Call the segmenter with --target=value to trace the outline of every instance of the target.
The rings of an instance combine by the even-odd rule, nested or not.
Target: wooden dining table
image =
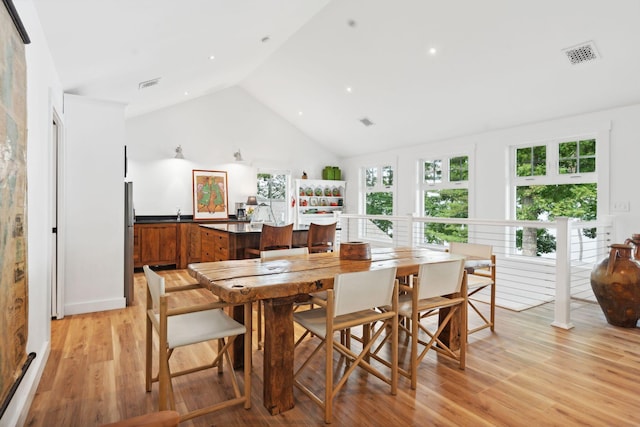
[[[332,288],[336,274],[396,267],[398,277],[402,277],[417,274],[420,264],[447,260],[457,256],[444,252],[434,251],[422,248],[397,247],[393,248],[372,248],[370,260],[342,260],[338,252],[301,255],[274,260],[248,259],[189,264],[188,270],[201,286],[208,289],[223,301],[233,304],[240,304],[262,300],[264,304],[265,331],[264,348],[264,377],[263,404],[273,416],[294,407],[293,389],[294,347],[293,303],[304,299],[308,294]],[[236,348],[236,354],[242,355],[241,349]],[[242,310],[237,310],[237,315],[241,314]]]

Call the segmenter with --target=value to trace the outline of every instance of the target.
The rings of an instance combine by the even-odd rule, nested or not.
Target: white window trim
[[[421,158],[418,162],[418,177],[419,181],[418,202],[419,211],[421,215],[425,215],[424,206],[424,202],[425,192],[430,191],[434,191],[446,189],[468,189],[468,212],[468,218],[472,209],[471,205],[470,182],[473,178],[473,162],[474,158],[472,153],[465,151],[436,156],[426,156]],[[468,179],[465,181],[450,181],[450,174],[449,163],[450,159],[463,156],[466,156],[468,160]],[[425,182],[424,163],[436,161],[441,160],[444,166],[442,178],[442,181],[438,183],[429,183]]]
[[[517,187],[527,185],[543,185],[577,183],[596,183],[598,191],[597,210],[598,217],[602,217],[610,214],[609,202],[610,198],[610,139],[611,123],[609,122],[598,130],[587,133],[579,133],[562,137],[556,137],[538,141],[508,146],[509,154],[509,210],[511,219],[516,219],[516,211],[515,204]],[[557,157],[557,145],[561,142],[577,141],[588,139],[596,139],[596,172],[579,174],[558,174]],[[555,144],[555,148],[552,159],[547,152],[547,171],[549,171],[549,161],[554,172],[553,176],[525,177],[515,177],[516,148]],[[515,241],[505,238],[505,248],[508,257],[515,257]],[[537,259],[531,259],[532,262],[542,262]],[[534,178],[533,180],[526,178]]]
[[[471,165],[472,157],[470,153],[465,152],[463,153],[450,154],[439,156],[427,157],[421,158],[418,162],[420,185],[422,192],[429,190],[443,190],[461,188],[469,188],[469,182],[471,179]],[[451,181],[449,165],[450,160],[457,157],[467,157],[468,166],[467,171],[467,175],[468,177],[466,181]],[[431,183],[425,182],[424,166],[425,162],[433,162],[439,159],[446,166],[442,171],[442,181]]]
[[[366,214],[366,195],[372,193],[389,192],[393,192],[393,198],[392,215],[395,215],[396,203],[396,193],[397,171],[395,166],[390,164],[379,164],[375,165],[362,166],[361,173],[360,181],[362,190],[360,200],[361,200],[360,207],[360,211],[362,214]],[[376,184],[372,187],[368,187],[366,184],[366,169],[377,168],[379,175]],[[382,169],[386,167],[391,167],[393,174],[393,182],[389,187],[382,184]]]
[[[290,170],[272,169],[266,169],[258,168],[256,171],[256,179],[259,174],[281,175],[285,175],[286,178],[284,202],[285,206],[285,216],[284,220],[286,224],[290,222],[294,219],[293,210],[290,201],[293,194],[294,189],[292,187],[294,181],[293,181]]]
[[[597,183],[599,176],[599,164],[598,159],[600,155],[599,141],[596,135],[590,134],[577,137],[565,138],[555,138],[531,144],[524,144],[511,146],[510,157],[510,179],[513,186],[570,184],[575,183]],[[567,174],[559,174],[559,157],[558,150],[559,144],[566,142],[579,141],[590,139],[596,139],[596,172]],[[536,146],[547,146],[546,161],[546,175],[534,176],[516,176],[516,150]]]
[[[474,197],[471,183],[474,177],[475,169],[475,153],[474,149],[467,149],[465,150],[455,151],[434,155],[422,156],[417,162],[417,174],[418,184],[417,199],[416,203],[419,215],[426,216],[424,203],[425,193],[429,191],[436,191],[450,189],[467,189],[467,207],[468,205],[467,217],[471,219],[473,211],[475,213],[474,201]],[[450,159],[466,155],[468,163],[468,179],[465,181],[450,181],[450,172],[449,163]],[[443,168],[442,181],[438,183],[429,183],[425,182],[424,163],[436,160],[441,160],[443,164]],[[420,223],[418,233],[424,234],[424,223]],[[468,232],[470,238],[473,232],[473,228],[469,228]],[[432,245],[428,244],[423,246],[430,248]],[[437,247],[439,245],[433,245],[433,248]]]
[[[556,137],[537,141],[509,146],[509,206],[510,218],[515,220],[516,187],[531,185],[548,185],[582,183],[596,183],[598,188],[598,197],[597,208],[598,216],[608,215],[610,211],[609,206],[609,169],[610,147],[610,125],[604,129],[594,132],[577,134],[561,137]],[[582,140],[596,139],[596,172],[592,173],[564,174],[558,174],[558,143]],[[540,145],[553,146],[551,154],[547,149],[547,175],[543,176],[517,177],[515,173],[516,149],[520,148],[538,146]]]
[[[361,167],[359,180],[360,184],[359,207],[359,212],[362,214],[366,214],[366,201],[367,195],[373,193],[388,192],[392,192],[392,211],[391,216],[395,215],[397,203],[397,186],[398,174],[397,165],[392,162],[375,162],[375,164],[366,165]],[[366,169],[377,168],[378,170],[378,178],[376,184],[372,187],[368,187],[366,184]],[[393,181],[392,185],[388,186],[383,185],[382,170],[386,167],[390,167],[393,172]],[[363,222],[362,227],[358,232],[358,234],[361,238],[365,238],[372,241],[376,239],[369,235],[368,235],[366,227]]]

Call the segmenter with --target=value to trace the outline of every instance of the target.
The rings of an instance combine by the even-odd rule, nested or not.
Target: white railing
[[[430,248],[436,250],[445,250],[449,243],[438,239],[438,227],[448,227],[447,232],[441,235],[451,235],[453,228],[458,234],[457,240],[492,245],[497,259],[497,277],[500,305],[516,311],[555,300],[554,326],[566,329],[573,328],[570,318],[570,304],[572,299],[595,301],[590,284],[590,273],[595,263],[607,256],[614,224],[611,217],[587,222],[561,218],[549,222],[535,221],[495,220],[401,216],[386,216],[342,214],[340,218],[341,230],[340,240],[344,242],[351,241],[366,241],[373,247],[405,246]],[[532,229],[547,236],[547,240],[555,241],[555,249],[548,253],[526,255],[517,242],[524,231]]]

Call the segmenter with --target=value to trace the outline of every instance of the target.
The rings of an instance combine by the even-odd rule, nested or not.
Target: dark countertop
[[[201,223],[200,226],[205,228],[209,228],[226,232],[231,233],[243,234],[248,233],[261,233],[261,228],[253,228],[249,222],[237,222],[229,223],[214,224],[212,223]],[[294,226],[293,232],[300,231],[307,231],[309,227],[305,225]]]
[[[135,217],[135,224],[142,224],[165,223],[188,223],[211,224],[239,223],[244,223],[248,224],[249,222],[245,220],[241,221],[237,219],[234,215],[230,215],[228,219],[200,221],[202,220],[194,221],[192,215],[182,215],[178,221],[176,215],[141,215]]]

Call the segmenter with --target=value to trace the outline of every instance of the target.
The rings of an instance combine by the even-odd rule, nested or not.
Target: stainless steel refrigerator
[[[126,305],[129,306],[133,304],[134,296],[134,289],[133,285],[134,281],[134,262],[133,258],[134,238],[134,230],[135,214],[133,206],[133,182],[125,182],[125,204],[124,245],[124,294],[126,301]]]

